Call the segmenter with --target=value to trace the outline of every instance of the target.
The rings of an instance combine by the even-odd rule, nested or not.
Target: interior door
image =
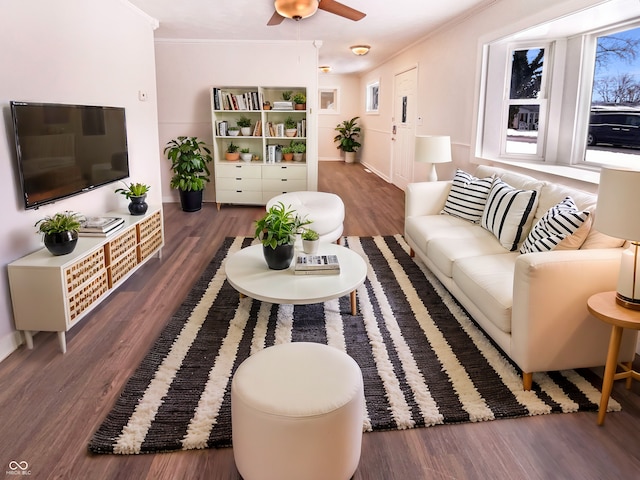
[[[417,67],[395,75],[394,82],[394,101],[392,133],[392,183],[405,191],[407,184],[413,181],[414,167],[415,122],[417,114]]]

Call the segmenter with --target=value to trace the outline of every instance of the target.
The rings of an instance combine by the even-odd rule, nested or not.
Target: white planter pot
[[[297,133],[297,129],[286,129],[285,131],[285,135],[288,137],[295,137]]]
[[[251,136],[251,127],[242,127],[240,131],[241,131],[242,136]]]
[[[344,152],[345,154],[345,162],[348,163],[354,163],[355,161],[355,153],[357,152]]]
[[[297,162],[299,162],[303,161],[303,158],[304,154],[302,153],[294,153],[293,156],[293,160]]]
[[[228,130],[228,135],[231,136],[238,136],[240,132],[240,130]]]
[[[251,162],[253,154],[251,153],[240,153],[240,159],[246,162]]]
[[[302,242],[303,246],[303,251],[307,254],[316,254],[318,250],[318,248],[320,241],[318,240],[304,240],[303,238]]]

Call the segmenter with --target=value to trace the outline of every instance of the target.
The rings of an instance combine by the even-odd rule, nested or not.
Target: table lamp
[[[599,231],[608,235],[629,241],[630,245],[622,254],[616,297],[616,302],[620,305],[633,310],[640,310],[640,268],[639,264],[640,220],[640,171],[615,167],[617,168],[601,168],[600,180],[594,226]]]
[[[435,167],[435,163],[445,163],[452,162],[450,136],[415,135],[415,161],[429,163],[431,164],[431,169],[428,176],[428,181],[437,181],[437,175]]]

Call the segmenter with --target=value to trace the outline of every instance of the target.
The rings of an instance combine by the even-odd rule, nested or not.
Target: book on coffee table
[[[340,265],[337,255],[316,255],[300,254],[296,257],[295,272],[297,274],[340,274]]]

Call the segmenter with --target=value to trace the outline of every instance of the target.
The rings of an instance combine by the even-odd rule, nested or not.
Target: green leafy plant
[[[47,216],[37,222],[34,226],[38,227],[37,231],[44,234],[62,233],[67,231],[74,232],[78,232],[80,228],[80,214],[74,212],[66,211],[61,213],[57,213],[52,216]]]
[[[292,142],[290,146],[292,152],[295,153],[305,153],[306,151],[306,144],[302,142]]]
[[[307,228],[305,228],[302,232],[301,236],[303,240],[312,241],[318,240],[319,238],[319,234],[315,230]]]
[[[230,131],[238,131],[240,130],[240,126],[229,126],[227,130]]]
[[[346,120],[336,126],[335,130],[340,133],[334,137],[334,142],[339,142],[337,148],[345,152],[356,152],[362,145],[356,140],[360,135],[361,129],[357,124],[359,117],[355,117],[350,120]]]
[[[251,121],[248,117],[244,116],[241,116],[240,119],[237,120],[236,123],[238,127],[243,128],[250,127],[251,125]]]
[[[284,154],[289,154],[294,153],[293,150],[294,149],[290,146],[283,146],[285,147],[281,147],[281,153]]]
[[[115,190],[115,193],[120,193],[128,199],[132,197],[140,197],[146,194],[150,190],[150,186],[142,183],[131,183],[127,186],[125,182],[121,182],[125,185],[125,188],[119,188]]]
[[[263,246],[269,246],[274,249],[279,245],[288,245],[294,243],[296,236],[299,232],[301,227],[312,222],[300,218],[296,211],[290,207],[286,207],[283,202],[278,202],[270,207],[264,216],[255,222],[255,238],[259,238]]]
[[[295,120],[290,116],[289,116],[284,120],[285,129],[293,129],[297,128],[297,124]]]
[[[306,102],[306,96],[302,93],[299,92],[292,96],[292,98],[293,102],[297,104],[305,104]]]
[[[250,153],[250,149],[248,148],[243,148],[239,150],[241,151],[239,152],[244,153]]]
[[[294,92],[290,91],[287,90],[282,92],[282,97],[284,101],[290,101],[292,93]]]
[[[198,141],[197,137],[192,137],[181,136],[168,142],[163,152],[171,162],[171,169],[173,173],[170,184],[172,188],[187,191],[195,191],[204,190],[205,182],[209,182],[210,173],[207,164],[212,161],[211,153],[209,149],[203,141]]]
[[[226,153],[234,153],[238,152],[239,148],[239,146],[234,144],[232,141],[228,146],[226,151],[228,152]]]

